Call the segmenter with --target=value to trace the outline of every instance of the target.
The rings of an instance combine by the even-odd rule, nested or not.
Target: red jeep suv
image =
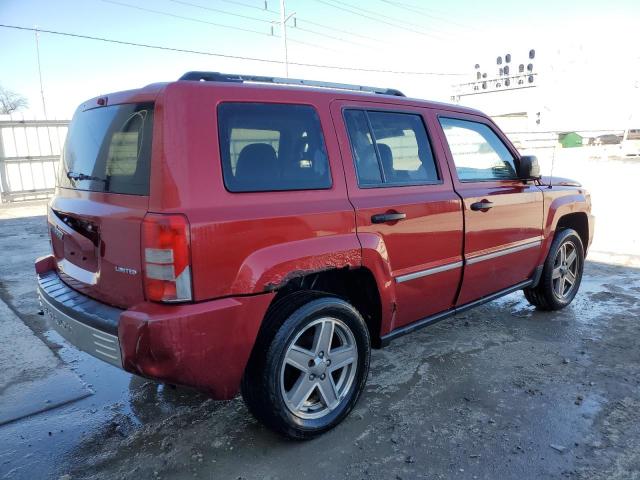
[[[231,399],[240,389],[251,414],[274,430],[295,438],[309,438],[336,426],[351,411],[365,385],[372,347],[380,348],[392,339],[508,293],[522,289],[530,303],[543,310],[561,309],[572,301],[580,285],[586,250],[594,233],[589,194],[574,181],[540,177],[536,157],[522,156],[487,116],[468,108],[405,98],[398,90],[275,78],[190,71],[178,81],[103,96],[82,104],[73,117],[59,166],[56,192],[47,212],[53,253],[36,261],[41,305],[55,329],[73,345],[129,372],[160,381],[194,387],[218,399]]]

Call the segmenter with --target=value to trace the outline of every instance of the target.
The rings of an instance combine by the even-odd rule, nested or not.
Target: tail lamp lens
[[[151,301],[168,302],[179,302],[192,300],[192,291],[190,265],[190,243],[189,224],[186,218],[182,215],[147,214],[143,220],[142,245],[144,260],[144,283],[146,298]]]

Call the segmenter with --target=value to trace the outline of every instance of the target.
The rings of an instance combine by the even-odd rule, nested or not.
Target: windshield
[[[153,104],[123,104],[76,112],[70,125],[60,163],[58,174],[58,187],[101,192],[141,195],[149,195],[149,180],[153,115]]]

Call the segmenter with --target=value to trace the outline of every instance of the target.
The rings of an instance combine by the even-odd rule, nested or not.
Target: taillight
[[[170,302],[192,301],[192,295],[190,265],[190,244],[189,223],[183,215],[174,214],[170,215],[148,213],[145,217],[142,226],[142,251],[144,258],[144,283],[146,298],[151,301]]]

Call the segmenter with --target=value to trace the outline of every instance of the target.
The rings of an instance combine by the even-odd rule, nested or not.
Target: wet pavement
[[[0,369],[0,426],[89,396],[91,392],[75,373],[62,362],[11,310],[4,302],[0,301],[0,317],[2,321],[3,338],[9,340],[0,342],[0,356],[3,366],[10,367]],[[42,392],[47,392],[46,398],[41,398]]]
[[[189,390],[161,385],[131,376],[67,346],[38,316],[32,269],[32,259],[48,250],[44,216],[0,220],[0,251],[6,256],[0,263],[0,298],[29,328],[29,332],[56,354],[60,368],[72,370],[91,393],[88,397],[0,427],[0,479],[69,478],[117,478],[326,479],[333,478],[374,479],[506,479],[517,478],[640,479],[640,281],[640,260],[626,257],[627,266],[588,261],[581,291],[569,308],[552,314],[534,311],[519,292],[397,340],[384,350],[374,351],[367,389],[355,409],[342,425],[316,440],[302,443],[284,440],[259,425],[248,413],[240,399],[218,403]],[[13,342],[4,329],[0,333],[2,344]],[[46,390],[31,394],[44,401],[50,392]],[[13,367],[0,357],[0,370]]]

